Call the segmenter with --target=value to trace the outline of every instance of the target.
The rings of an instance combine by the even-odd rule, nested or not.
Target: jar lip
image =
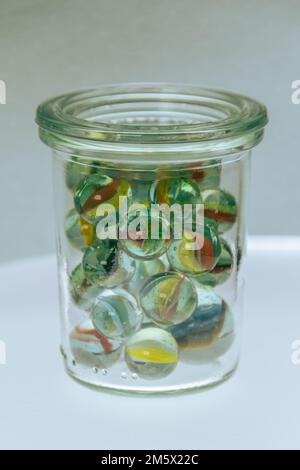
[[[224,139],[233,139],[232,145],[234,148],[234,139],[243,137],[252,144],[247,148],[253,147],[261,138],[261,132],[268,121],[266,106],[261,103],[248,97],[232,92],[184,84],[154,83],[123,83],[76,91],[57,96],[41,103],[37,109],[36,120],[43,134],[43,139],[49,145],[55,147],[55,137],[59,138],[61,143],[65,136],[69,146],[73,137],[77,143],[111,143],[130,144],[199,143],[203,144]],[[252,139],[255,133],[260,136],[256,141]]]

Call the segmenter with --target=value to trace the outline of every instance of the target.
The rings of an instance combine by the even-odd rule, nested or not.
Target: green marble
[[[107,240],[99,240],[96,245],[87,248],[84,253],[82,261],[83,270],[87,279],[94,285],[110,288],[116,287],[129,281],[135,273],[135,261],[119,248],[119,242],[116,240]]]
[[[102,174],[94,174],[84,178],[77,187],[74,193],[74,205],[79,214],[89,223],[95,223],[105,216],[107,212],[105,210],[101,215],[101,205],[106,204],[110,204],[112,210],[119,211],[120,197],[126,197],[128,205],[130,203],[132,196],[131,188],[127,180],[123,180],[115,179],[110,176]]]
[[[212,220],[217,222],[218,226],[219,233],[223,233],[231,228],[234,224],[236,220],[238,210],[236,202],[234,196],[227,192],[219,189],[210,189],[202,192],[203,201],[204,205],[204,213],[205,217]]]
[[[162,179],[155,182],[152,186],[150,190],[150,196],[153,203],[162,204],[167,204],[170,206],[174,204],[200,204],[202,201],[199,185],[195,180],[187,178],[170,178],[166,179]]]
[[[79,264],[72,272],[69,279],[69,286],[70,294],[71,298],[75,305],[82,309],[89,311],[93,305],[98,294],[102,291],[101,287],[93,285],[86,277],[81,264]]]

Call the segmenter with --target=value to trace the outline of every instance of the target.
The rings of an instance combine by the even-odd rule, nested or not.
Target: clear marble
[[[118,288],[112,290],[105,289],[98,297],[91,311],[91,319],[95,328],[100,334],[110,338],[123,340],[131,336],[141,325],[143,318],[142,312],[134,296],[133,296],[124,289]]]
[[[100,334],[93,325],[90,319],[86,319],[81,323],[75,326],[71,332],[69,338],[70,344],[70,348],[76,362],[85,365],[92,367],[109,367],[119,359],[121,352],[121,347],[122,343],[118,340],[114,339],[110,339]]]

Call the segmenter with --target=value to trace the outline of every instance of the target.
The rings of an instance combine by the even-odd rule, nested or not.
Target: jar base
[[[200,378],[189,382],[187,381],[180,383],[167,378],[158,380],[144,380],[132,374],[128,374],[124,372],[119,375],[119,380],[125,382],[124,385],[116,382],[112,379],[116,379],[116,372],[114,371],[114,377],[109,378],[109,374],[107,370],[94,368],[90,370],[81,366],[69,365],[65,359],[65,367],[66,371],[71,378],[82,385],[94,390],[129,396],[135,395],[146,396],[178,395],[205,390],[221,384],[231,378],[237,369],[239,363],[235,363],[233,367],[225,372],[221,367],[210,367],[212,373],[208,376],[208,368],[206,368],[206,374],[199,374]]]

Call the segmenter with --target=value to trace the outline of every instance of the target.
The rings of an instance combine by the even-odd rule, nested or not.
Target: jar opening
[[[69,145],[73,140],[84,145],[96,145],[100,143],[110,143],[144,145],[195,143],[203,145],[221,140],[232,139],[227,146],[234,148],[237,143],[234,139],[244,137],[245,148],[251,148],[260,140],[263,129],[267,122],[267,114],[265,106],[256,101],[241,95],[225,91],[208,89],[188,85],[156,84],[125,84],[108,86],[61,95],[44,102],[38,107],[36,121],[40,127],[42,139],[50,146],[55,147],[55,141],[67,139]]]
[[[228,119],[232,111],[231,107],[225,107],[216,102],[203,101],[195,99],[186,95],[173,95],[169,93],[160,94],[156,93],[129,93],[122,95],[115,95],[107,96],[102,99],[92,98],[84,99],[85,103],[73,103],[68,106],[67,112],[80,119],[93,123],[106,126],[110,126],[111,130],[128,132],[137,131],[136,126],[140,132],[148,133],[151,131],[156,134],[174,129],[174,125],[180,131],[185,126],[207,123],[215,123],[221,120]]]

